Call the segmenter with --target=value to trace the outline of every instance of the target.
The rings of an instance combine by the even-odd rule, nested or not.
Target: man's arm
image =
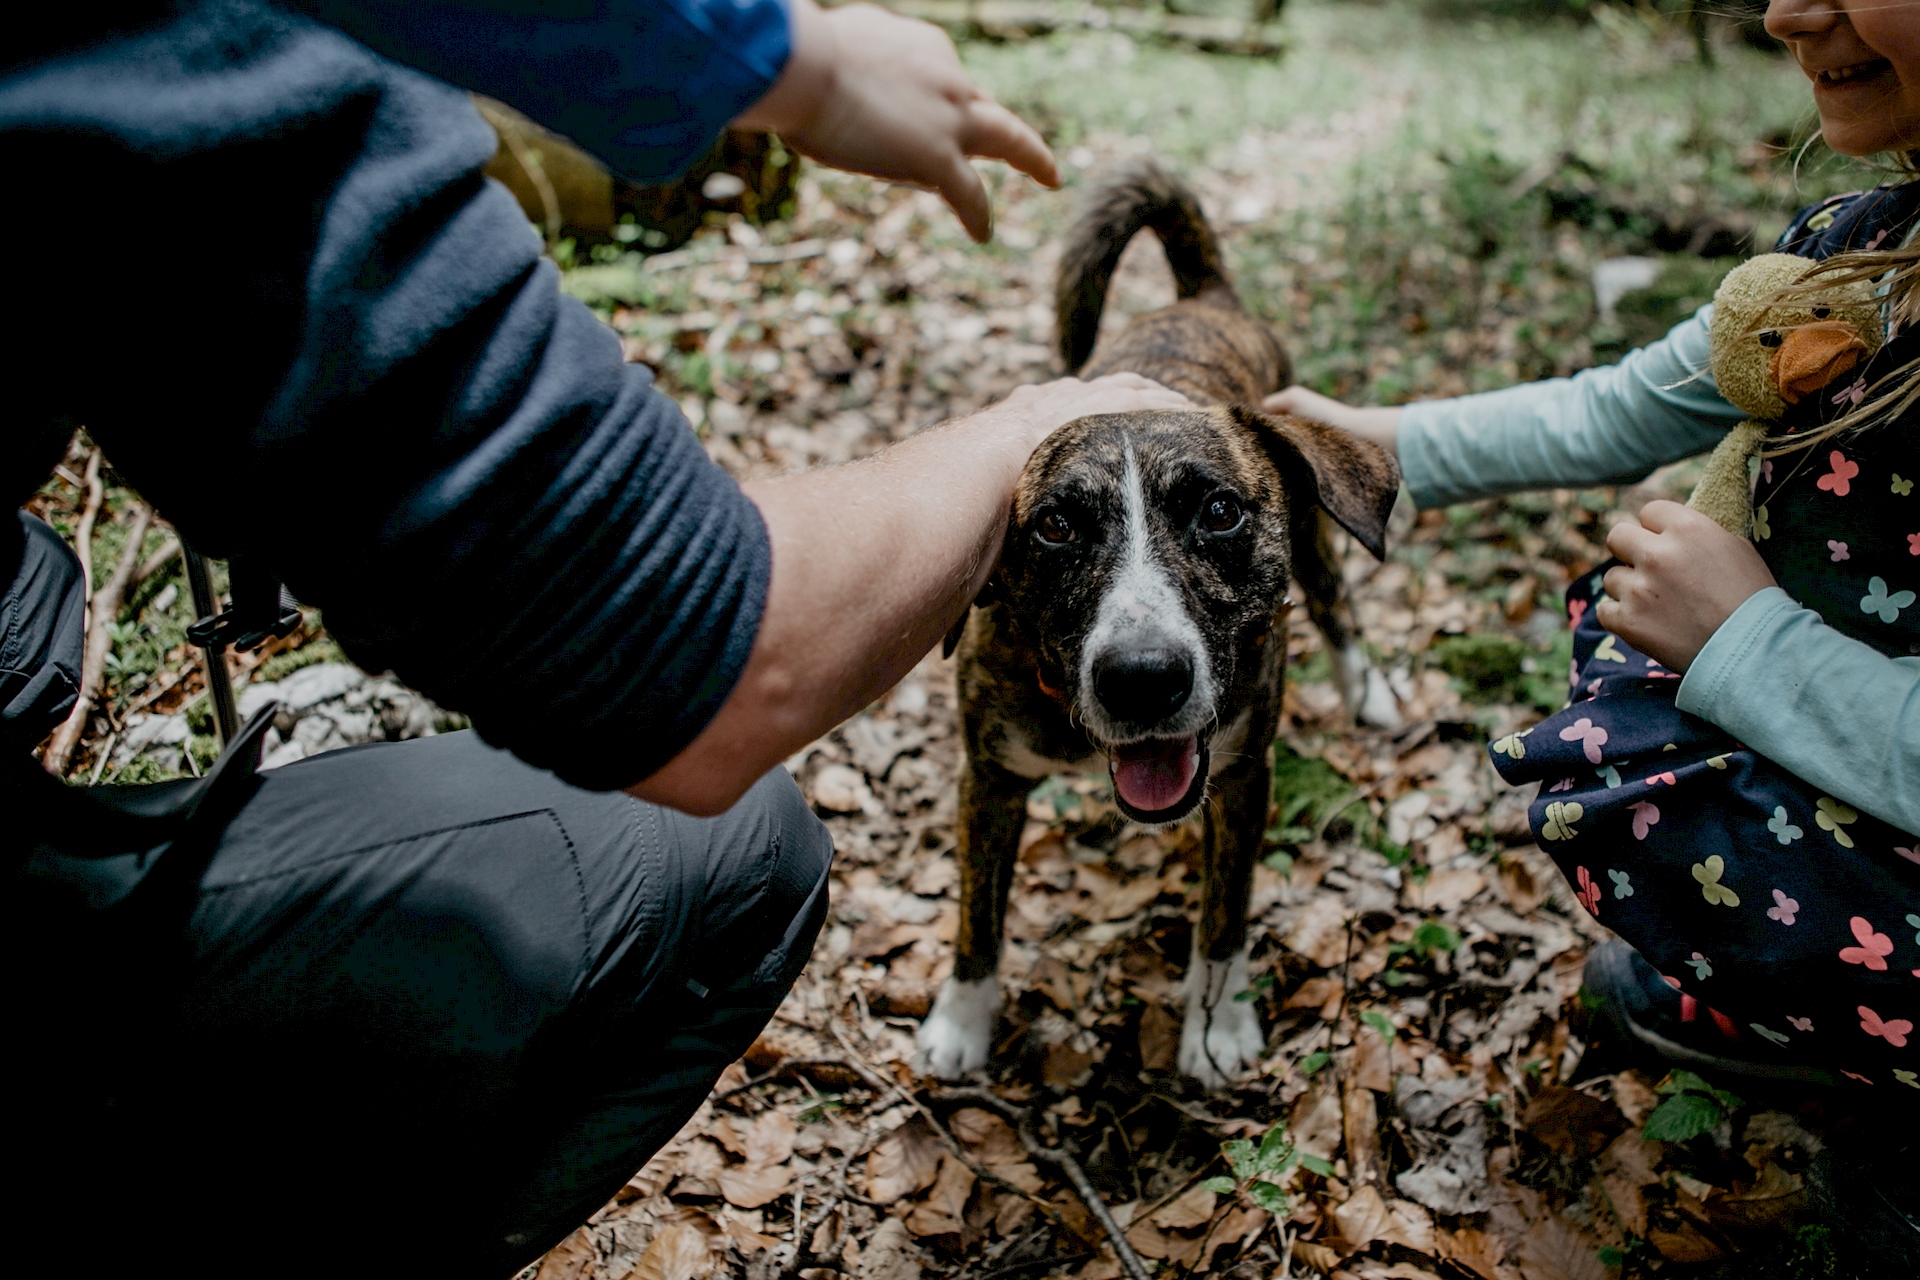
[[[744,486],[766,521],[773,554],[772,582],[751,656],[728,701],[700,735],[660,771],[629,790],[642,798],[703,815],[724,811],[766,770],[885,692],[925,654],[976,596],[998,559],[1014,483],[1031,450],[1057,425],[1090,414],[1188,406],[1184,398],[1134,375],[1121,374],[1086,383],[1071,378],[1021,390],[987,411],[923,432],[867,461]]]

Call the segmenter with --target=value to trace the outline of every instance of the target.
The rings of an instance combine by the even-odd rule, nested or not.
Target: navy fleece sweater
[[[583,307],[565,298],[513,198],[480,175],[496,144],[464,92],[374,53],[363,39],[523,107],[643,179],[681,168],[776,76],[787,54],[785,11],[775,0],[474,0],[466,4],[302,3],[360,37],[256,0],[113,1],[22,19],[0,46],[0,170],[11,175],[0,218],[15,329],[0,355],[12,404],[0,457],[0,496],[22,502],[45,476],[75,424],[86,425],[121,472],[204,552],[263,554],[363,667],[389,670],[470,718],[485,737],[581,786],[614,787],[647,777],[696,735],[726,698],[749,654],[765,596],[771,557],[757,510],[706,457],[677,409]]]

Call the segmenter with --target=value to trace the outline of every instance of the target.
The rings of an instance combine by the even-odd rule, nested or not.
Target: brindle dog
[[[1239,1074],[1265,1046],[1254,1004],[1232,998],[1248,987],[1246,921],[1252,869],[1267,821],[1270,786],[1268,752],[1280,711],[1291,579],[1328,639],[1354,707],[1367,673],[1342,596],[1323,511],[1379,557],[1400,477],[1385,451],[1320,423],[1264,415],[1251,406],[1289,381],[1290,359],[1270,328],[1242,310],[1196,200],[1179,182],[1150,164],[1123,172],[1097,189],[1069,235],[1056,292],[1061,351],[1070,370],[1140,373],[1187,395],[1203,408],[1085,417],[1058,430],[1033,455],[1019,480],[1001,561],[983,598],[954,632],[967,759],[960,779],[958,851],[962,902],[955,968],[919,1034],[921,1067],[949,1078],[986,1064],[1000,1003],[996,973],[1026,794],[1047,774],[1107,767],[1121,812],[1144,825],[1172,824],[1203,808],[1204,852],[1179,1067],[1209,1085]],[[1176,278],[1180,302],[1136,319],[1088,363],[1111,273],[1130,238],[1145,226],[1158,234]]]

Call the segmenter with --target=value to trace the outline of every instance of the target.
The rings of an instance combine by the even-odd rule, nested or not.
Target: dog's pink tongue
[[[1150,813],[1170,808],[1184,797],[1192,784],[1199,760],[1198,744],[1194,736],[1176,740],[1155,740],[1114,747],[1111,753],[1111,772],[1117,792],[1135,810]]]

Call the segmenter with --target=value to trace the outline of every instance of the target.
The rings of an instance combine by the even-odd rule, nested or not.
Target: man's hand
[[[735,127],[774,131],[801,153],[831,167],[939,191],[976,242],[988,239],[993,218],[987,192],[967,158],[971,156],[1002,160],[1050,188],[1060,184],[1052,152],[1032,128],[990,98],[964,71],[951,40],[938,27],[863,3],[822,11],[810,0],[791,0],[792,54],[779,80],[766,96],[733,122]]]
[[[1710,518],[1674,502],[1661,500],[1643,507],[1638,522],[1621,522],[1610,531],[1606,545],[1624,564],[1609,570],[1603,584],[1610,599],[1602,600],[1595,613],[1600,624],[1675,672],[1684,672],[1717,629],[1752,595],[1777,583],[1753,544],[1730,533]]]
[[[1032,430],[1032,447],[1036,447],[1058,427],[1083,417],[1116,413],[1194,409],[1193,403],[1184,396],[1138,374],[1118,372],[1088,381],[1070,377],[1021,387],[987,411],[1022,418]]]

